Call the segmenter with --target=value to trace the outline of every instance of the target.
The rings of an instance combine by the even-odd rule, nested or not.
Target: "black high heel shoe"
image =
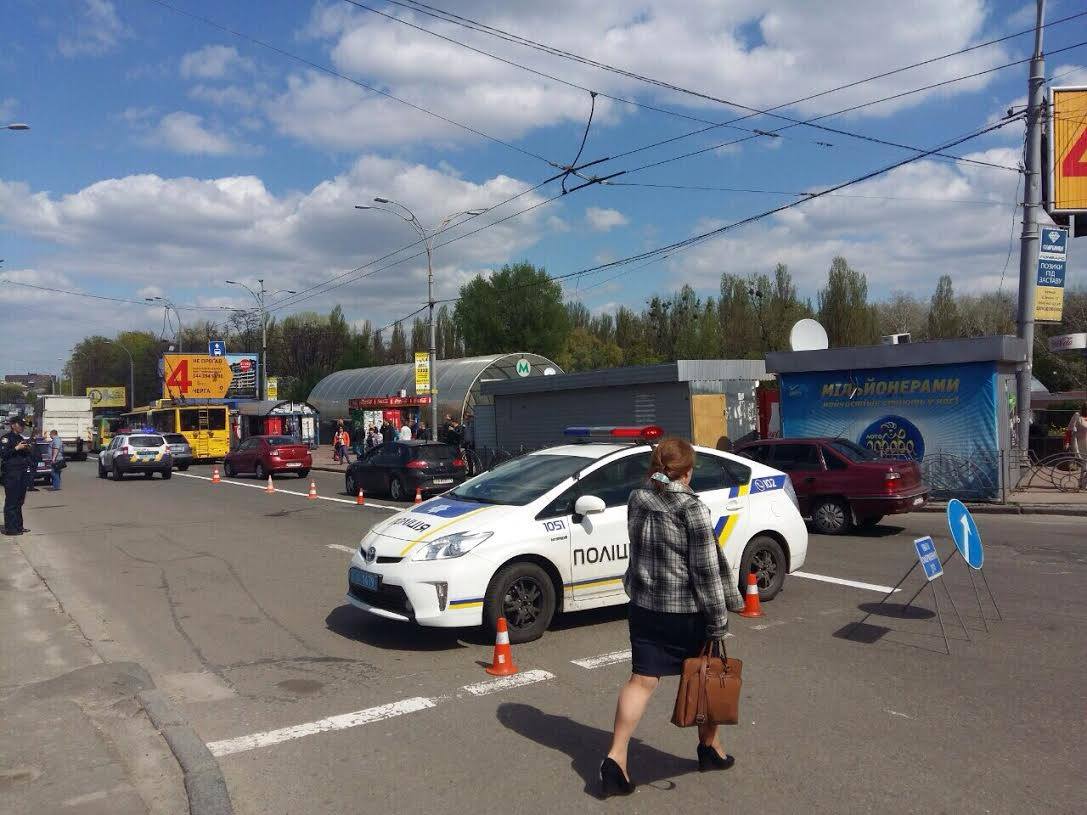
[[[604,759],[600,766],[599,773],[602,787],[601,792],[604,799],[614,795],[625,796],[632,794],[635,790],[635,786],[627,777],[617,763],[609,757]]]
[[[697,750],[699,770],[701,772],[720,770],[726,770],[733,766],[735,762],[735,758],[730,755],[721,756],[713,746],[699,744]]]

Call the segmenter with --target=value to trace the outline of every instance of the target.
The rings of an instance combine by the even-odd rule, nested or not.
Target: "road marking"
[[[787,624],[790,621],[786,620],[778,620],[753,626],[751,630],[758,631],[766,630],[773,627]]]
[[[262,490],[266,490],[266,485],[248,483],[222,478],[220,483]],[[317,495],[315,499],[351,505],[356,505],[356,499],[348,499]],[[405,507],[390,506],[367,501],[365,507],[380,509],[396,512],[402,511]],[[283,489],[276,487],[275,492],[285,494],[308,498],[308,492],[302,492]],[[174,475],[185,478],[212,481],[211,477],[203,476],[187,473],[176,472]]]
[[[214,756],[219,757],[277,744],[321,733],[352,728],[379,721],[384,721],[407,714],[436,707],[445,702],[468,695],[477,697],[556,678],[553,674],[543,670],[530,670],[508,677],[502,677],[462,686],[456,694],[436,697],[413,697],[388,704],[324,718],[316,721],[209,743],[208,748]]]
[[[530,670],[507,677],[501,677],[467,685],[462,687],[462,691],[474,696],[481,696],[547,680],[555,678],[553,674],[543,670]]]
[[[901,591],[892,587],[850,580],[829,576],[810,573],[800,571],[790,572],[790,576],[794,576],[818,581],[847,586],[864,590],[876,591],[885,594]]]
[[[327,718],[303,724],[210,743],[208,747],[213,755],[219,757],[249,750],[273,745],[319,733],[352,728],[365,724],[389,719],[436,706],[435,700],[423,697],[413,697],[396,702]]]
[[[632,656],[632,650],[628,650],[612,652],[589,658],[583,659],[571,660],[572,663],[582,668],[591,670],[625,661],[630,660]]]
[[[357,550],[357,547],[351,547],[339,544],[327,544],[326,548],[342,551],[350,554],[354,554]]]

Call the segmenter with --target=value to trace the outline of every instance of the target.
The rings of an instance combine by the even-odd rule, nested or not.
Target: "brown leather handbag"
[[[739,715],[739,699],[742,682],[742,660],[728,658],[722,641],[708,641],[698,656],[684,660],[677,697],[671,722],[680,728],[706,724],[737,724]]]

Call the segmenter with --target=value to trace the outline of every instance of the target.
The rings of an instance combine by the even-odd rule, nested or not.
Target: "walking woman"
[[[619,694],[611,747],[600,768],[603,797],[631,794],[635,788],[627,773],[627,753],[630,740],[662,676],[680,675],[684,659],[697,655],[707,640],[721,640],[727,632],[727,610],[740,611],[744,602],[717,545],[708,507],[689,489],[696,454],[690,444],[680,439],[665,439],[654,450],[647,484],[631,493],[628,503],[629,563],[623,582],[629,598],[629,629],[632,648],[632,675]],[[723,751],[715,724],[698,727],[699,741],[697,752],[700,772],[731,768],[735,759]]]

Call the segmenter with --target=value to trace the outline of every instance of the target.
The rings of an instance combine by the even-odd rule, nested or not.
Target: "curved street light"
[[[433,292],[432,248],[431,242],[434,236],[442,231],[451,222],[464,215],[475,217],[484,213],[487,209],[472,209],[459,211],[446,216],[434,230],[428,231],[408,207],[396,201],[381,197],[375,197],[372,201],[383,206],[355,205],[357,210],[376,210],[396,216],[410,225],[418,232],[424,244],[427,258],[429,326],[429,355],[430,388],[432,420],[431,429],[432,439],[437,441],[438,413],[436,363],[436,327],[434,311],[435,302]],[[406,216],[399,211],[389,207],[397,207],[404,212]]]
[[[178,324],[177,337],[177,349],[178,353],[183,353],[182,338],[182,324],[180,314],[177,308],[169,299],[159,296],[143,298],[148,302],[161,302],[168,313],[172,309]]]
[[[130,411],[134,409],[134,363],[133,356],[127,347],[119,341],[105,339],[105,343],[115,345],[121,348],[128,356],[130,363],[130,371],[128,400],[128,408]]]
[[[226,284],[239,286],[249,292],[256,302],[261,322],[262,336],[259,397],[262,401],[267,399],[267,310],[265,303],[267,297],[273,297],[281,293],[296,294],[294,290],[284,289],[268,294],[264,286],[264,279],[257,279],[260,285],[259,292],[242,282],[231,280],[224,280]]]

